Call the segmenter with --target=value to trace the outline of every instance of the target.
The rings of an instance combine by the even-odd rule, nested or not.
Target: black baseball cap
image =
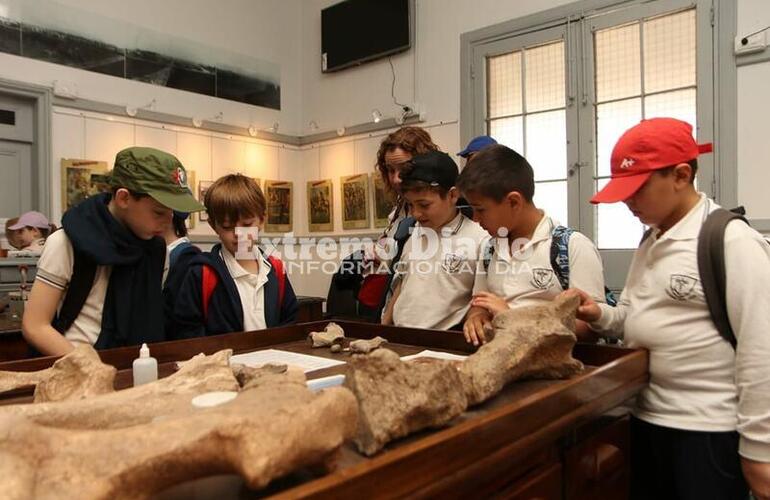
[[[420,181],[425,182],[433,186],[440,186],[446,189],[450,189],[455,186],[456,179],[459,175],[459,170],[457,165],[453,159],[446,153],[438,151],[431,151],[427,153],[414,156],[408,163],[409,168],[404,171],[400,176],[403,183],[414,181]]]

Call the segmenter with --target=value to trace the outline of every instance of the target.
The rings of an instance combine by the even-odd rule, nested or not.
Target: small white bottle
[[[156,381],[158,378],[158,371],[157,360],[150,356],[150,351],[146,343],[143,343],[140,349],[140,356],[133,361],[133,376],[134,386],[136,386],[150,382]]]

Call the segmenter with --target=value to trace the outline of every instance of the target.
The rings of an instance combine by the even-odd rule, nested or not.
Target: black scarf
[[[73,246],[75,252],[99,265],[112,266],[110,277],[103,308],[101,331],[95,347],[99,349],[136,345],[146,342],[164,341],[162,286],[163,271],[166,255],[166,245],[162,238],[156,237],[143,241],[112,216],[107,207],[110,199],[110,194],[101,194],[91,197],[66,212],[62,219],[62,226]]]

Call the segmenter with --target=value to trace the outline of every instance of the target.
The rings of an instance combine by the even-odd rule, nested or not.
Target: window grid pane
[[[646,93],[649,93],[696,85],[696,26],[695,9],[679,13],[663,16],[646,21],[643,26],[644,50],[644,87]]]
[[[564,225],[568,225],[568,193],[567,180],[556,182],[536,182],[535,187],[534,202],[537,207],[542,209],[551,217],[560,224]]]
[[[596,114],[597,126],[597,152],[597,172],[599,176],[610,176],[610,159],[612,150],[615,144],[624,131],[638,123],[642,119],[641,98],[634,98],[629,100],[617,101],[598,105]]]
[[[695,33],[696,25],[695,8],[690,10],[644,20],[641,26],[637,23],[600,30],[594,34],[594,43],[596,67],[595,81],[597,101],[596,108],[596,187],[600,189],[609,181],[611,151],[620,135],[643,118],[666,116],[682,119],[696,127],[696,40]],[[600,249],[615,249],[636,248],[643,232],[643,226],[622,203],[602,204],[597,207],[597,242]]]
[[[525,157],[523,134],[523,116],[516,117],[491,120],[489,123],[489,128],[488,133],[500,143],[514,150]]]
[[[488,118],[514,115],[522,113],[522,90],[521,71],[522,57],[521,52],[517,51],[499,56],[488,58]]]
[[[526,115],[526,158],[534,170],[535,181],[559,179],[566,179],[567,154],[566,145],[566,110],[553,111]]]
[[[597,31],[595,35],[596,81],[596,87],[597,103],[639,95],[641,91],[641,76],[640,31],[639,22],[634,24]]]
[[[565,107],[565,74],[564,41],[559,41],[533,48],[529,48],[524,51],[525,77],[525,96],[526,105],[525,109],[527,113]]]

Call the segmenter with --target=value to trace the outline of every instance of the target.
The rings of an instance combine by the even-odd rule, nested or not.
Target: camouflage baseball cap
[[[195,212],[204,210],[203,206],[195,200],[187,183],[187,174],[181,163],[175,156],[153,148],[145,147],[129,147],[117,153],[114,166],[110,176],[110,184],[113,188],[120,187],[128,189],[133,192],[147,194],[163,205],[174,210],[182,212]]]

